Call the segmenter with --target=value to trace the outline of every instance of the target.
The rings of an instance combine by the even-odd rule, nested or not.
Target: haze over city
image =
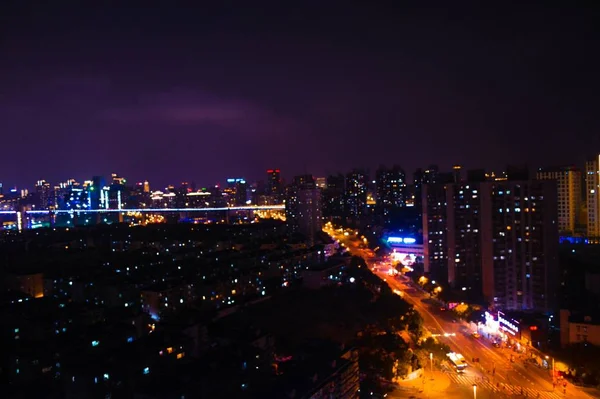
[[[265,7],[240,3],[206,4],[196,9],[168,5],[111,9],[109,5],[63,5],[35,2],[2,5],[2,49],[0,114],[4,152],[0,160],[1,180],[7,185],[27,186],[40,178],[53,181],[117,172],[134,180],[149,180],[161,187],[184,180],[209,185],[243,173],[247,179],[258,179],[266,168],[277,166],[289,177],[307,171],[320,176],[357,167],[375,168],[381,163],[399,163],[408,171],[434,163],[446,168],[456,163],[469,167],[501,168],[507,163],[538,165],[583,163],[585,149],[600,146],[599,121],[594,116],[598,106],[597,8],[573,6],[551,7],[528,5],[493,7],[427,7],[389,2],[362,4],[350,2],[294,4],[269,2]]]

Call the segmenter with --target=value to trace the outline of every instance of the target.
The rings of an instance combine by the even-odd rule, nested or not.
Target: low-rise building
[[[565,347],[572,344],[589,343],[593,345],[600,345],[600,315],[594,315],[586,313],[577,313],[562,309],[560,312],[560,320],[561,346]]]

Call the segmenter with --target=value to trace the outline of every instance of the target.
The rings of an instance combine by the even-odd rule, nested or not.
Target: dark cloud
[[[261,178],[266,167],[280,167],[288,177],[306,171],[320,174],[398,162],[409,170],[435,162],[446,168],[457,162],[469,167],[501,168],[507,162],[538,164],[581,163],[587,151],[600,151],[600,123],[596,115],[599,104],[598,7],[583,9],[574,4],[556,8],[528,5],[512,8],[423,8],[386,1],[373,3],[278,3],[265,7],[228,2],[192,9],[174,7],[64,7],[42,2],[36,7],[20,6],[1,12],[0,115],[3,154],[0,158],[0,182],[28,185],[40,178],[56,181],[72,177],[82,179],[115,171],[135,180],[148,178],[158,186],[186,179],[208,184],[233,176]]]

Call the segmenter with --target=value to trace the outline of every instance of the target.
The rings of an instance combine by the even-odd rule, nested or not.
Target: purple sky
[[[186,180],[207,186],[229,177],[264,178],[265,169],[278,166],[286,177],[306,172],[318,175],[397,162],[409,172],[435,162],[445,169],[458,162],[469,168],[501,168],[507,163],[526,163],[532,166],[582,162],[587,155],[600,152],[600,110],[599,9],[521,7],[513,9],[449,10],[441,8],[392,7],[395,2],[374,2],[380,6],[342,2],[323,9],[320,2],[283,2],[253,9],[241,2],[193,9],[157,8],[66,8],[41,4],[18,8],[0,7],[0,132],[1,136],[0,181],[7,185],[31,186],[35,180],[63,181],[70,177],[80,180],[114,171],[132,180],[149,179],[154,188]]]

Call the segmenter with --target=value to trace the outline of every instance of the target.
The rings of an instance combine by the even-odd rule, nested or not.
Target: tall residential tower
[[[600,153],[586,162],[586,177],[585,175],[586,185],[587,213],[587,235],[590,237],[600,237]]]
[[[580,170],[572,166],[564,166],[562,167],[539,168],[537,172],[536,177],[541,180],[555,180],[557,184],[558,228],[560,233],[572,235],[575,231],[578,215],[581,205],[581,182],[582,178]]]

